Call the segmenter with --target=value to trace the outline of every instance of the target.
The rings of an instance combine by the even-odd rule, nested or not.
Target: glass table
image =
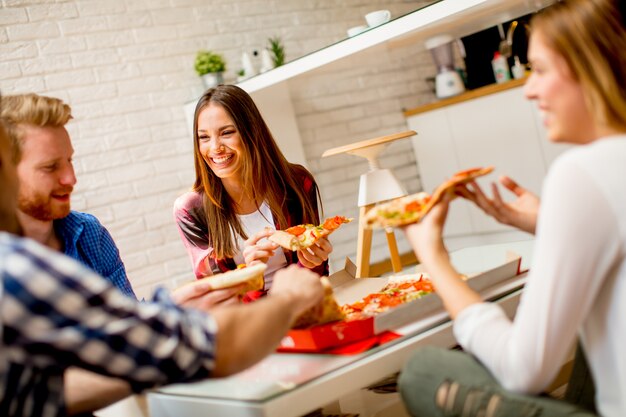
[[[434,345],[447,348],[455,345],[451,322],[446,312],[438,311],[394,331],[403,337],[356,355],[342,355],[278,353],[271,355],[256,365],[238,374],[225,378],[210,379],[194,383],[170,385],[151,392],[147,396],[151,417],[197,417],[211,415],[219,415],[255,417],[293,417],[303,415],[339,399],[343,396],[372,384],[391,374],[398,372],[414,350],[419,346]],[[462,249],[451,254],[452,261],[459,271],[468,275],[491,268],[502,263],[507,252],[512,251],[522,256],[522,269],[527,268],[532,254],[532,240]],[[514,315],[527,274],[523,273],[484,293],[484,297],[498,303],[510,316]]]

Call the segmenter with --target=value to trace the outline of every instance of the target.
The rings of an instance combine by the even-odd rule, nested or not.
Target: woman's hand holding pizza
[[[274,251],[278,248],[277,244],[267,240],[260,242],[259,241],[268,237],[274,233],[274,230],[267,228],[249,237],[244,243],[244,247],[243,254],[246,265],[253,265],[260,262],[267,263],[270,257],[274,256]]]
[[[332,245],[326,237],[318,239],[312,246],[297,251],[298,261],[306,268],[312,269],[318,266],[328,259],[329,255],[333,249]]]
[[[495,218],[498,222],[518,228],[534,235],[535,231],[540,202],[539,198],[535,195],[519,185],[509,177],[505,176],[499,177],[500,184],[516,195],[517,199],[510,203],[505,203],[499,192],[497,184],[492,183],[493,198],[488,198],[477,183],[472,181],[466,186],[460,186],[456,188],[458,194],[473,202],[487,214]]]
[[[406,236],[417,256],[422,263],[427,263],[434,255],[448,253],[443,242],[443,230],[447,216],[449,204],[454,197],[451,193],[446,193],[419,222],[408,225],[403,228]]]
[[[189,308],[193,308],[204,311],[207,311],[215,307],[236,304],[239,302],[238,292],[241,286],[237,286],[229,288],[214,290],[211,285],[210,280],[202,280],[190,285],[183,285],[172,292],[171,296],[176,304]]]

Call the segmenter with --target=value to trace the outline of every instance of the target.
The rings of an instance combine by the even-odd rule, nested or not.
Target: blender
[[[426,48],[430,50],[438,71],[435,78],[436,97],[441,98],[450,97],[461,93],[465,91],[465,87],[460,75],[455,69],[454,64],[454,57],[452,45],[454,40],[451,35],[443,34],[427,39],[425,43]]]

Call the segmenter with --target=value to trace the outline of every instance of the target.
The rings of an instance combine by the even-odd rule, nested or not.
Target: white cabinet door
[[[423,190],[430,193],[453,173],[461,170],[446,109],[441,109],[413,116],[408,119],[409,128],[417,132],[417,135],[412,138],[412,142],[420,174],[420,178]],[[472,234],[468,207],[455,204],[451,206],[444,233],[447,236]]]
[[[536,128],[531,104],[523,97],[521,87],[451,106],[447,110],[450,121],[450,126],[459,158],[459,163],[462,169],[480,166],[495,166],[495,174],[480,182],[488,187],[487,192],[491,194],[489,183],[497,180],[499,175],[507,175],[534,192],[539,192],[546,172],[546,168]],[[500,224],[468,202],[461,202],[469,206],[472,226],[476,232],[487,232],[509,230],[509,227]],[[502,194],[505,199],[513,199],[512,194],[505,190]]]

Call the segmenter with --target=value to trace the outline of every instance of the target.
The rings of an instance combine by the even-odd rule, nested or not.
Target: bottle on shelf
[[[251,59],[248,53],[243,51],[242,56],[242,65],[244,72],[245,79],[246,78],[247,78],[257,75],[257,71],[253,64]]]
[[[514,58],[514,64],[511,69],[512,74],[514,79],[520,79],[524,77],[525,75],[525,68],[521,63],[519,57],[516,55]]]
[[[499,51],[494,52],[494,57],[492,61],[492,66],[495,78],[497,83],[502,83],[511,80],[508,63],[506,58],[499,53]]]

